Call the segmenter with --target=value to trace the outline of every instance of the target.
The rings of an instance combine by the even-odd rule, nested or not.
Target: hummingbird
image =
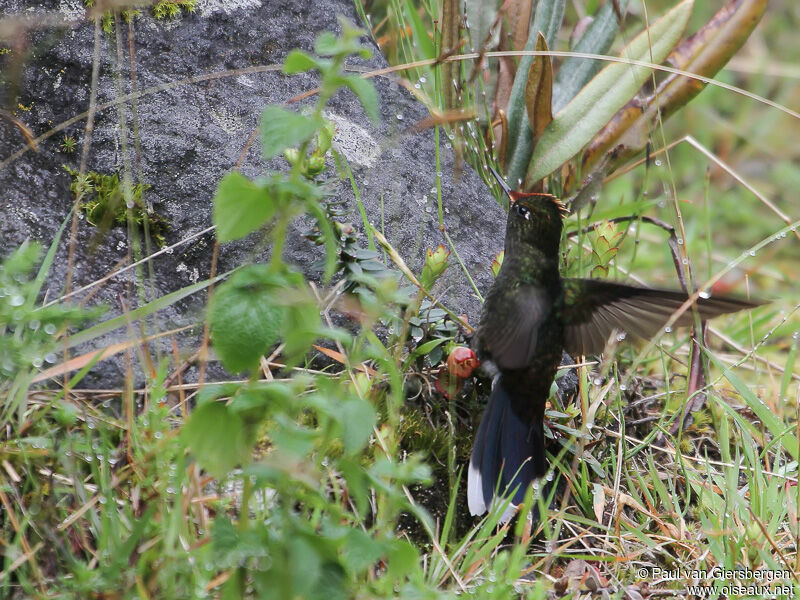
[[[601,354],[613,333],[648,339],[664,328],[672,315],[689,297],[683,292],[634,286],[603,280],[564,278],[559,273],[559,253],[564,219],[568,212],[564,204],[553,195],[514,192],[495,170],[490,170],[509,198],[503,263],[486,297],[472,346],[485,369],[494,373],[491,394],[475,437],[468,470],[468,506],[472,515],[480,515],[490,509],[493,502],[511,499],[502,521],[510,520],[531,484],[548,472],[543,425],[545,405],[564,350],[571,356]],[[693,305],[702,320],[758,306],[761,302],[728,297],[698,298]],[[675,326],[692,325],[693,313],[687,309],[675,322]]]

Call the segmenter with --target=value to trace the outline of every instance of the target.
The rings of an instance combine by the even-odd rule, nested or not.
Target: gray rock
[[[125,119],[128,147],[124,148],[119,106],[107,107],[97,113],[87,169],[105,173],[121,173],[128,162],[135,178],[151,186],[145,198],[169,224],[166,241],[169,246],[211,225],[212,201],[219,179],[232,170],[265,105],[283,102],[315,85],[314,75],[285,76],[277,72],[255,72],[185,83],[187,78],[218,71],[279,64],[292,48],[312,49],[315,36],[325,30],[339,31],[336,14],[357,21],[353,5],[345,0],[302,2],[283,0],[198,0],[198,10],[173,22],[155,21],[146,9],[134,23],[134,62],[138,89],[145,92],[135,101],[141,156],[134,151],[133,103],[126,103]],[[380,100],[380,123],[372,124],[353,95],[342,91],[329,104],[329,117],[337,124],[337,147],[349,160],[368,218],[375,224],[383,223],[388,238],[414,270],[420,269],[426,249],[445,242],[436,219],[434,135],[431,130],[409,135],[408,127],[428,115],[427,110],[391,78],[375,78]],[[88,109],[93,56],[94,26],[82,20],[82,0],[6,0],[0,8],[0,19],[13,14],[39,15],[49,10],[76,21],[73,27],[32,30],[16,97],[7,95],[15,86],[0,86],[2,105],[27,108],[16,113],[36,136]],[[27,238],[49,245],[73,202],[63,164],[77,168],[84,136],[85,118],[41,142],[38,153],[29,151],[9,163],[3,162],[25,145],[18,129],[0,118],[0,255],[5,255]],[[466,166],[456,180],[452,152],[443,136],[441,146],[445,224],[460,256],[483,292],[491,285],[490,261],[503,246],[504,214],[478,176]],[[137,284],[132,270],[103,284],[89,302],[108,304],[111,315],[120,313],[124,302],[130,309],[142,303],[137,293],[143,286],[150,300],[209,277],[214,234],[207,234],[151,261],[153,273]],[[129,240],[124,229],[114,228],[98,240],[97,229],[81,219],[78,230],[72,289],[102,278],[127,256]],[[127,25],[120,27],[122,60],[118,70],[116,36],[101,34],[98,103],[107,103],[132,89]],[[481,307],[460,266],[453,260],[442,283],[449,306],[476,321]],[[144,327],[150,333],[199,321],[207,295],[202,292],[163,310]],[[218,273],[268,256],[253,237],[220,248]],[[284,256],[311,275],[310,266],[320,255],[320,250],[299,234],[310,222],[300,220],[290,234]],[[82,384],[99,387],[118,387],[126,372],[121,355],[99,364]],[[49,299],[61,296],[66,278],[68,242],[63,239],[46,289]],[[257,141],[249,151],[240,171],[249,176],[287,167],[281,158],[264,163]],[[349,182],[342,179],[335,188],[337,197],[346,199],[354,226],[362,223]],[[387,66],[372,40],[364,41],[376,51],[370,60],[351,60],[350,65],[366,70]],[[0,71],[10,78],[19,51],[0,56]],[[79,146],[72,155],[59,149],[64,133],[74,136]],[[130,333],[121,329],[96,342],[97,347],[129,338]],[[197,333],[181,338],[181,351],[188,355],[197,347]],[[170,342],[162,339],[150,346],[151,352],[170,354]],[[152,88],[171,82],[178,85],[152,93]],[[212,377],[225,375],[218,365],[210,369]]]

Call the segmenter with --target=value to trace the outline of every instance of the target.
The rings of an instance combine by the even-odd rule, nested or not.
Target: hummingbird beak
[[[492,174],[500,186],[503,190],[509,197],[511,204],[515,201],[514,193],[508,184],[496,170],[493,166],[489,165],[489,169]]]

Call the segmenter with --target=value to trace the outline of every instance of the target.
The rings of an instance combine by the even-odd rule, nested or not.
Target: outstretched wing
[[[492,361],[502,370],[523,368],[529,365],[536,351],[539,326],[550,311],[551,303],[548,295],[543,289],[528,285],[520,285],[507,290],[499,286],[493,287],[486,299],[478,331],[480,353],[489,355]]]
[[[689,298],[684,292],[638,287],[605,281],[582,279],[565,279],[563,283],[564,305],[562,316],[565,328],[565,349],[568,353],[589,355],[602,352],[608,339],[615,329],[647,340],[664,327],[672,315]],[[764,302],[727,297],[699,298],[696,304],[701,319],[706,320],[720,315],[758,306]],[[677,320],[675,326],[690,326],[693,321],[693,312],[687,309]]]

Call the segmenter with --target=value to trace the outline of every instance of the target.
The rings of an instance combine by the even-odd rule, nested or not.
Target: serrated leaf
[[[314,49],[316,53],[322,56],[335,54],[338,50],[337,46],[338,40],[334,33],[328,31],[324,31],[318,35],[315,41]]]
[[[395,579],[405,576],[418,567],[420,558],[418,550],[410,543],[405,540],[397,539],[391,541],[388,550],[388,574],[390,578]]]
[[[269,106],[262,112],[261,135],[264,159],[270,159],[282,153],[285,149],[299,145],[313,137],[316,132],[323,124],[321,120],[307,116],[276,106]]]
[[[269,272],[266,265],[251,265],[235,273],[228,282],[220,286],[213,296],[209,315],[213,347],[226,369],[234,373],[254,368],[260,358],[278,341],[280,329],[284,319],[285,309],[279,302],[274,275]]]
[[[182,430],[181,434],[185,442],[202,467],[216,478],[222,479],[238,465],[250,461],[250,447],[245,441],[242,418],[220,402],[209,402],[195,408]]]
[[[318,64],[316,59],[304,51],[295,49],[291,51],[287,56],[282,67],[282,72],[285,74],[294,74],[304,72],[318,68]]]
[[[375,411],[370,403],[359,398],[351,398],[340,406],[339,414],[343,429],[342,441],[346,452],[351,453],[360,450],[367,442],[372,432],[376,417]]]
[[[622,63],[614,63],[606,67],[597,75],[558,113],[539,139],[531,157],[530,168],[526,177],[526,185],[540,180],[559,168],[581,150],[594,136],[639,89],[652,71],[647,67]],[[692,11],[693,0],[684,0],[652,24],[649,29],[639,34],[621,53],[622,57],[644,62],[660,63],[664,60],[681,37]]]
[[[351,75],[343,78],[343,82],[358,98],[368,116],[374,124],[378,122],[378,96],[371,82],[356,75]]]
[[[260,227],[268,221],[274,213],[274,202],[268,189],[257,184],[237,172],[232,172],[223,177],[217,189],[214,199],[213,221],[216,227],[216,235],[220,242],[226,242],[242,238]]]
[[[345,564],[352,573],[359,574],[374,564],[380,559],[384,552],[383,545],[373,539],[371,536],[359,529],[353,528],[346,534],[342,548],[342,557]]]

